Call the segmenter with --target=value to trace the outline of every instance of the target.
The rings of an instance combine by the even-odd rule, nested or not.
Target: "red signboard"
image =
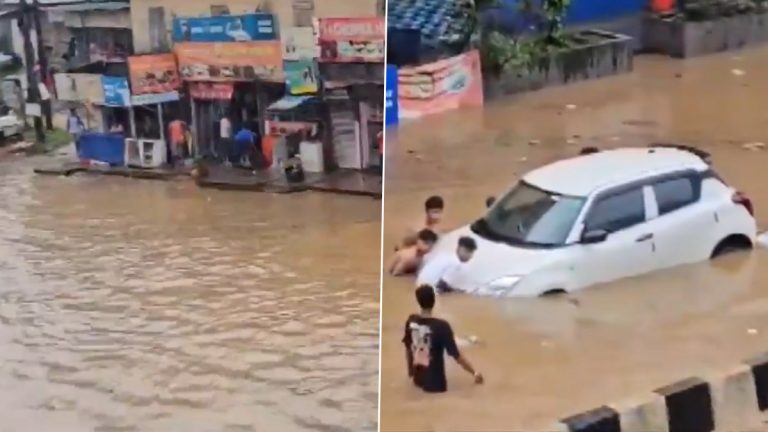
[[[282,83],[284,79],[282,53],[282,47],[280,41],[252,41],[250,42],[222,42],[208,43],[198,42],[176,43],[174,47],[178,62],[181,78],[187,81],[218,82],[251,81],[258,79]]]
[[[320,48],[320,61],[331,63],[347,63],[352,62],[375,63],[383,63],[385,52],[385,41],[386,25],[383,17],[369,17],[367,18],[327,18],[318,20],[318,41]]]
[[[190,94],[193,99],[206,100],[224,100],[228,101],[231,100],[234,89],[234,84],[222,82],[220,83],[192,82],[190,84]]]
[[[265,123],[267,134],[275,136],[282,136],[304,131],[311,132],[312,134],[316,133],[317,124],[310,122],[282,121],[267,120]]]
[[[174,91],[180,88],[181,82],[178,73],[175,56],[169,53],[165,54],[134,56],[128,57],[128,63],[132,93],[136,95],[166,93]]]

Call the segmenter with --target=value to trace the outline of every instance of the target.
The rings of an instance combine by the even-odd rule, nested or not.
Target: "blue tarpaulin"
[[[93,160],[106,163],[112,166],[125,166],[124,153],[124,136],[117,134],[91,133],[84,133],[80,138],[78,148],[78,157],[82,160]]]

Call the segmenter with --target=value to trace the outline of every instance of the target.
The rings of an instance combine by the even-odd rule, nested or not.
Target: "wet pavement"
[[[3,407],[2,432],[37,430],[76,431],[376,431],[377,422],[380,202],[335,195],[301,194],[282,196],[201,190],[190,181],[162,182],[90,176],[54,177],[33,175],[32,168],[44,161],[19,159],[0,162],[0,403]]]
[[[385,431],[532,430],[580,411],[642,395],[680,379],[730,367],[759,352],[768,351],[768,253],[761,250],[708,263],[679,268],[584,291],[566,298],[520,300],[479,298],[458,295],[439,297],[436,314],[449,319],[460,337],[476,336],[479,342],[463,350],[486,377],[487,384],[476,388],[469,376],[453,364],[448,368],[449,393],[432,397],[414,390],[407,379],[401,339],[405,317],[416,309],[412,279],[384,278],[383,294],[381,427]],[[661,141],[692,144],[712,152],[715,167],[727,181],[746,192],[755,203],[760,229],[768,229],[768,150],[749,143],[768,143],[768,48],[684,61],[644,55],[636,59],[636,73],[522,95],[475,110],[460,111],[404,125],[395,134],[388,131],[385,197],[385,248],[390,251],[405,227],[420,219],[424,198],[436,193],[446,197],[448,225],[457,227],[482,215],[486,196],[502,194],[521,174],[548,162],[573,155],[583,146],[613,147]]]

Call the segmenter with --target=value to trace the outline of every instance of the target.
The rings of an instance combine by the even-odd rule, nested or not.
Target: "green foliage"
[[[563,27],[562,20],[570,5],[571,0],[543,0],[543,9],[545,20],[546,29],[545,38],[549,44],[564,46],[565,44],[563,37]]]
[[[563,24],[563,18],[571,4],[571,0],[541,0],[541,9],[537,8],[535,0],[522,0],[520,4],[520,13],[536,16],[540,22],[539,28],[540,34],[534,37],[518,38],[507,36],[495,31],[483,35],[481,47],[481,55],[483,67],[488,71],[498,74],[505,70],[529,67],[547,56],[551,52],[568,46],[568,41],[564,33]]]
[[[45,143],[36,143],[25,150],[28,155],[46,154],[59,149],[71,144],[71,135],[63,129],[55,128],[52,130],[45,130]],[[30,129],[23,133],[24,139],[29,142],[35,142],[36,139],[34,130]]]

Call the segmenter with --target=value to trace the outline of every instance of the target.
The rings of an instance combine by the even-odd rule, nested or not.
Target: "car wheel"
[[[750,239],[743,235],[735,234],[727,237],[719,242],[713,251],[710,258],[713,259],[718,257],[736,252],[752,249],[753,245]]]

